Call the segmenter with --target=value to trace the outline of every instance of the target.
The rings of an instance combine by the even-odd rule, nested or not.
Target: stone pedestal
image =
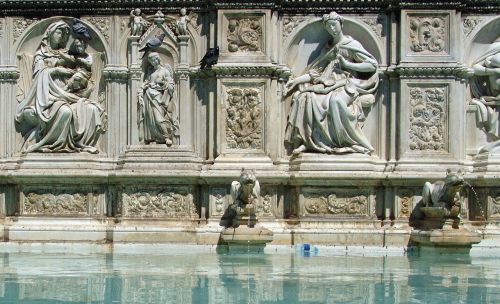
[[[272,231],[263,227],[255,227],[241,226],[237,228],[232,228],[232,227],[224,229],[221,234],[221,238],[224,243],[227,244],[229,252],[240,252],[244,253],[247,252],[256,253],[263,252],[264,248],[267,244],[273,240],[273,235]]]
[[[450,229],[445,227],[444,229],[422,230],[416,230],[411,233],[410,241],[416,244],[420,247],[427,247],[446,250],[452,252],[464,251],[468,252],[471,248],[473,244],[478,244],[481,240],[481,235],[478,233],[462,227],[458,229]]]

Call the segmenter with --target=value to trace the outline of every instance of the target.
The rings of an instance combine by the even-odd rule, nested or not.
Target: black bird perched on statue
[[[217,46],[214,48],[210,48],[201,60],[200,63],[200,69],[210,68],[215,64],[218,62],[219,54],[219,47]]]
[[[163,33],[158,36],[153,37],[147,41],[145,46],[138,51],[140,52],[144,51],[143,57],[150,51],[151,51],[155,50],[161,46],[164,39],[166,35],[167,34]]]
[[[86,41],[88,41],[92,38],[88,29],[80,20],[76,19],[73,22],[72,27],[72,31],[75,37],[75,38],[80,39]]]

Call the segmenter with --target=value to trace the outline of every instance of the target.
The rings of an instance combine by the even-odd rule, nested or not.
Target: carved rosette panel
[[[261,90],[257,88],[240,88],[232,87],[226,89],[226,141],[228,149],[262,149],[262,111]]]
[[[303,210],[302,215],[307,216],[328,215],[342,217],[368,217],[372,211],[370,207],[370,191],[365,191],[367,192],[352,190],[341,190],[324,192],[319,190],[305,190],[303,193]]]
[[[448,147],[447,140],[448,121],[447,87],[430,87],[426,88],[414,87],[409,88],[410,103],[409,128],[409,149],[412,151],[446,151]]]
[[[230,15],[226,18],[228,19],[227,36],[228,51],[233,53],[238,52],[252,52],[261,51],[263,47],[262,36],[262,18],[258,16],[234,15]]]
[[[13,32],[13,38],[14,42],[21,36],[28,27],[40,20],[36,19],[14,18],[16,19],[13,19],[13,29],[12,34]]]
[[[408,16],[409,30],[409,47],[412,53],[423,53],[436,54],[447,53],[449,46],[449,15],[416,15],[410,14]]]
[[[214,188],[211,192],[210,198],[211,206],[210,205],[211,212],[210,212],[212,216],[222,216],[224,213],[228,205],[227,200],[227,192],[225,188]]]
[[[77,216],[101,213],[97,205],[98,200],[97,195],[91,193],[66,191],[62,190],[27,190],[22,193],[21,203],[22,213],[24,215],[39,216],[50,216],[54,215],[71,216]]]
[[[283,19],[283,23],[282,36],[283,40],[287,38],[292,32],[295,28],[296,28],[303,22],[307,20],[307,18],[302,16],[285,16]]]
[[[153,189],[133,189],[122,193],[122,208],[121,212],[124,217],[139,218],[199,218],[199,214],[196,207],[193,194],[194,190],[190,187],[169,187],[171,188]]]
[[[94,25],[104,37],[109,44],[110,40],[110,19],[105,17],[88,17],[90,18],[85,18],[83,19]]]
[[[491,218],[500,219],[500,191],[496,190],[498,191],[493,191],[490,195],[490,202],[489,207],[488,218]]]

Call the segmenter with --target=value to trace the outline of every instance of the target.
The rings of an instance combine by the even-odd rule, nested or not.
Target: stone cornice
[[[240,77],[245,77],[250,78],[261,77],[268,78],[266,77],[277,78],[285,78],[290,75],[290,71],[288,68],[276,65],[247,66],[225,65],[218,65],[210,69],[205,70],[193,69],[190,70],[190,76],[194,78],[202,78],[217,77],[221,78]]]
[[[16,1],[0,0],[0,14],[7,15],[39,15],[49,13],[53,15],[63,14],[67,15],[96,14],[128,14],[132,8],[140,7],[145,12],[153,13],[160,9],[164,12],[177,12],[182,6],[192,11],[206,11],[216,9],[237,9],[254,8],[271,9],[284,12],[310,13],[315,12],[320,13],[335,10],[341,12],[369,12],[404,9],[455,9],[467,11],[500,11],[500,1],[496,0],[440,0],[436,1],[428,0],[301,0],[270,0],[266,1],[252,0],[144,0],[139,2],[130,0],[110,0],[92,1],[70,0],[48,0],[44,1],[28,0],[20,0]]]
[[[106,80],[113,81],[113,80],[118,81],[124,81],[128,80],[129,76],[129,71],[127,67],[121,66],[107,66],[103,71],[103,76]]]
[[[8,68],[2,67],[4,68],[0,67],[0,82],[4,82],[15,81],[20,77],[20,73],[18,69],[16,68],[6,67]]]
[[[431,66],[427,66],[423,65],[405,65],[391,66],[387,68],[385,73],[391,76],[398,76],[402,78],[449,78],[466,79],[468,71],[468,67],[458,64],[453,65]]]

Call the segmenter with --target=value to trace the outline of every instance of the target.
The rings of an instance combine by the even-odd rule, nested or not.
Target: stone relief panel
[[[449,23],[447,15],[428,15],[426,16],[410,14],[408,17],[410,28],[409,26],[410,33],[409,37],[410,43],[410,50],[415,53],[441,53],[446,52],[449,47],[449,40],[448,31]]]
[[[277,201],[276,192],[275,188],[263,185],[261,185],[261,196],[260,200],[256,205],[256,214],[258,218],[274,217],[274,215],[276,208]]]
[[[178,218],[195,219],[199,218],[199,213],[196,206],[194,188],[190,186],[174,186],[170,187],[162,187],[143,189],[136,187],[131,187],[121,193],[121,213],[123,217],[136,218]]]
[[[309,188],[304,188],[301,194],[302,216],[322,216],[345,217],[368,217],[374,215],[373,196],[371,190],[349,189],[331,189]]]
[[[495,190],[497,191],[491,191],[490,196],[488,212],[488,218],[500,219],[500,190]]]
[[[363,16],[359,17],[359,20],[368,25],[370,28],[376,35],[379,39],[381,39],[386,35],[384,27],[386,23],[386,17],[383,15],[376,15],[372,16]]]
[[[104,65],[103,53],[95,50],[94,46],[101,45],[96,36],[87,26],[78,19],[63,18],[65,20],[55,20],[44,31],[39,45],[34,53],[20,52],[17,57],[21,76],[18,82],[17,107],[14,119],[16,131],[20,133],[22,137],[20,145],[22,152],[85,152],[95,154],[99,153],[98,143],[100,136],[106,132],[106,114],[103,104],[104,100],[100,97],[104,90],[100,83]]]
[[[396,217],[399,218],[409,218],[413,210],[414,206],[414,197],[416,193],[418,193],[419,189],[415,188],[400,188],[399,190],[398,188],[397,201],[397,210]]]
[[[23,215],[34,216],[71,216],[94,215],[104,215],[104,211],[103,204],[100,200],[98,194],[87,191],[76,191],[69,189],[55,189],[52,187],[49,189],[25,189],[21,194],[21,212]]]
[[[258,88],[243,88],[227,87],[226,92],[226,141],[228,149],[262,149],[263,136],[262,127],[262,109],[261,90]]]
[[[229,15],[226,16],[228,21],[227,32],[227,50],[234,53],[239,52],[249,52],[262,51],[263,47],[262,32],[262,16],[240,15]]]
[[[435,87],[409,87],[409,127],[408,142],[410,151],[448,151],[448,87],[437,86]]]
[[[226,188],[220,187],[222,188],[212,188],[211,191],[209,201],[210,199],[210,215],[218,217],[223,215],[228,205],[227,191]]]
[[[110,25],[111,21],[110,18],[104,17],[86,17],[82,19],[85,20],[94,25],[99,31],[103,36],[108,43],[110,42]]]

